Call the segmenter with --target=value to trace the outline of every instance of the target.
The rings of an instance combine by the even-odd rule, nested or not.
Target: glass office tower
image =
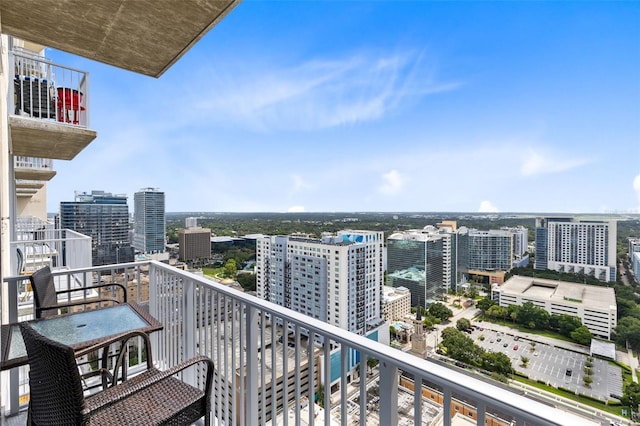
[[[115,195],[101,191],[92,191],[91,194],[83,193],[76,193],[74,202],[60,202],[60,225],[62,229],[70,229],[88,236],[92,238],[92,260],[93,266],[127,262],[133,261],[133,250],[128,240],[129,220],[129,215],[126,195]]]

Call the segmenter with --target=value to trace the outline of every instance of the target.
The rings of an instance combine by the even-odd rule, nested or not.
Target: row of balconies
[[[87,72],[56,64],[38,53],[14,46],[9,53],[9,70],[7,74],[9,101],[9,115],[8,119],[11,144],[11,153],[14,157],[15,193],[17,197],[30,198],[43,188],[46,182],[52,179],[56,173],[53,169],[52,159],[71,160],[97,137],[96,132],[89,129],[89,78]]]

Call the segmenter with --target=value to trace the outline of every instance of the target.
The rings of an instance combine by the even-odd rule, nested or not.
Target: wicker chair
[[[148,425],[188,425],[204,417],[205,425],[210,426],[211,393],[214,364],[208,357],[199,356],[162,372],[151,367],[150,355],[148,359],[148,370],[122,383],[91,396],[84,397],[80,378],[75,361],[75,357],[97,349],[95,347],[74,353],[72,348],[42,336],[24,322],[20,326],[28,354],[30,370],[30,400],[28,425],[119,425],[123,424]],[[204,390],[185,383],[175,376],[190,367],[195,369]],[[134,337],[142,337],[149,343],[147,334],[134,332],[113,338],[119,341]],[[101,344],[111,344],[111,340]]]
[[[56,290],[52,274],[49,266],[46,266],[32,273],[29,278],[34,295],[35,317],[38,318],[50,317],[58,315],[58,310],[62,308],[69,308],[75,306],[84,306],[93,304],[99,302],[109,302],[120,303],[119,299],[107,297],[105,298],[100,295],[97,299],[83,300],[72,302],[58,303],[58,295],[63,294],[68,294],[90,290],[98,290],[102,288],[116,287],[122,290],[123,294],[123,302],[127,303],[127,292],[125,286],[117,283],[101,284],[67,290]]]
[[[76,306],[85,306],[94,304],[98,302],[104,302],[121,303],[117,298],[105,297],[99,292],[101,288],[115,287],[123,291],[123,303],[127,303],[127,292],[124,286],[116,283],[102,284],[67,290],[56,290],[52,273],[49,265],[39,269],[29,276],[32,290],[34,294],[34,303],[35,315],[36,319],[57,316],[60,308],[70,308]],[[93,377],[101,375],[101,385],[104,388],[118,381],[118,367],[122,368],[124,373],[124,364],[118,363],[111,373],[106,367],[109,363],[110,347],[102,347],[102,368],[98,371],[94,371],[81,375],[86,388],[92,387],[87,380]],[[98,290],[99,294],[98,298],[86,299],[61,303],[58,302],[58,295],[86,291],[89,290]],[[121,345],[120,355],[125,354],[127,349],[126,345]]]

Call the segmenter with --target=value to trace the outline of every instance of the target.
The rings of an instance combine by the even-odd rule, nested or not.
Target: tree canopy
[[[431,305],[428,310],[428,314],[436,318],[438,318],[444,321],[448,320],[453,314],[452,310],[448,308],[443,304],[439,302],[436,302]]]

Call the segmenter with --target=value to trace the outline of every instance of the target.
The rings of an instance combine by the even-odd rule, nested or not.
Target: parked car
[[[518,345],[514,345],[513,348],[513,350],[518,350]]]

